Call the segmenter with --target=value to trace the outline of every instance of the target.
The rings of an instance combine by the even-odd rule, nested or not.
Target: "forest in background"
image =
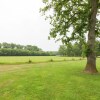
[[[44,51],[40,48],[36,46],[30,45],[25,45],[27,46],[18,44],[10,43],[2,42],[4,43],[0,43],[0,56],[55,56],[56,54],[56,52],[54,51]]]
[[[86,45],[82,45],[81,43],[76,42],[74,43],[70,43],[66,46],[67,45],[60,45],[58,52],[58,54],[62,56],[66,56],[73,57],[73,56],[78,57],[83,56],[81,57],[86,57],[88,53],[87,46]],[[96,41],[95,46],[96,44],[95,48],[96,56],[100,56],[100,41]]]
[[[85,45],[81,45],[83,44],[77,42],[73,43],[69,43],[66,47],[66,45],[60,45],[59,49],[57,50],[59,51],[44,51],[40,48],[36,46],[30,45],[23,45],[11,43],[2,42],[4,43],[0,43],[0,56],[60,56],[75,57],[81,57],[79,56],[85,57],[87,53],[87,51]],[[95,47],[96,56],[100,56],[100,41],[96,41],[96,49]]]

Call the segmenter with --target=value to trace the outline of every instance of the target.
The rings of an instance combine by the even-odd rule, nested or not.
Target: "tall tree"
[[[87,50],[87,63],[84,71],[90,73],[96,73],[98,72],[96,68],[96,58],[94,49],[95,47],[95,39],[100,36],[100,21],[96,16],[100,14],[100,1],[98,0],[43,0],[43,3],[45,3],[45,7],[40,10],[45,14],[46,14],[46,11],[48,16],[45,18],[50,18],[50,22],[52,26],[50,33],[50,36],[54,38],[57,38],[57,40],[62,40],[63,43],[68,44],[68,42],[75,40],[76,42],[76,40],[81,42],[84,43],[86,37],[86,33],[88,33],[88,39],[86,48]],[[70,29],[73,29],[73,31],[70,31]],[[60,38],[57,37],[61,36],[60,37]],[[49,13],[50,12],[52,13]]]

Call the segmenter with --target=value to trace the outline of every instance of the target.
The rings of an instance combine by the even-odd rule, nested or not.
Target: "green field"
[[[0,62],[5,63],[4,66],[2,63],[0,66],[0,100],[100,100],[100,74],[94,74],[92,75],[83,73],[82,69],[83,70],[85,66],[86,60],[79,60],[79,58],[75,58],[69,57],[71,58],[61,57],[1,57],[0,60]],[[99,71],[100,69],[100,60],[98,57],[97,62],[97,67]],[[31,62],[38,62],[36,63],[24,64],[30,59],[33,61]],[[52,62],[46,62],[51,59],[55,60]],[[16,62],[19,63],[23,62],[23,64],[15,64]],[[55,62],[59,60],[61,62]],[[39,62],[45,62],[43,63],[37,63]],[[9,65],[5,64],[8,63],[9,63]],[[66,58],[66,62],[65,60]],[[11,66],[10,64],[11,62]]]
[[[60,57],[60,56],[2,56],[0,57],[0,64],[25,64],[25,63],[29,63],[29,60],[31,60],[32,61],[32,63],[40,63],[40,62],[50,62],[52,59],[53,61],[65,61],[65,60],[79,60],[80,58],[79,57]],[[81,59],[82,59],[82,58]]]

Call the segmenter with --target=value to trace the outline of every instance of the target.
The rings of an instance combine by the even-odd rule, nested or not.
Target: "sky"
[[[44,50],[45,51],[54,51],[58,50],[60,43],[55,43],[55,40],[51,39],[52,40],[48,40],[49,33],[50,29],[50,26],[49,21],[45,21],[45,18],[41,15],[43,14],[39,13],[39,9],[41,8],[43,4],[42,5],[42,0],[0,0],[0,43],[5,42],[9,43],[13,43],[25,45],[35,45]]]

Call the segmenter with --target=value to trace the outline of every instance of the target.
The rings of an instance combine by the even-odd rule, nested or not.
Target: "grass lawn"
[[[84,68],[86,62],[85,60],[82,60],[78,61],[71,61],[59,62],[55,62],[31,64],[12,65],[0,65],[0,100],[100,100],[100,74],[92,75],[84,74],[82,71]],[[99,71],[100,69],[100,59],[98,59],[97,62],[97,67]]]
[[[52,60],[55,61],[59,61],[72,60],[78,60],[81,58],[77,57],[67,57],[53,56],[0,56],[0,64],[20,64],[29,63],[29,59],[30,61],[31,59],[32,63],[45,62],[47,62]]]

